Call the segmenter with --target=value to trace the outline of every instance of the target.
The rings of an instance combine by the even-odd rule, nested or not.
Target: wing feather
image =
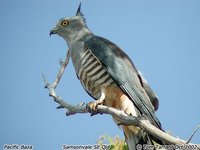
[[[161,128],[161,125],[154,113],[154,108],[149,99],[143,87],[142,88],[142,83],[140,75],[134,65],[130,59],[117,45],[106,39],[98,36],[93,35],[85,40],[85,47],[90,49],[92,53],[96,56],[103,65],[110,75],[115,81],[119,87],[123,90],[132,101],[141,114],[142,115],[148,118],[151,123],[160,128]]]

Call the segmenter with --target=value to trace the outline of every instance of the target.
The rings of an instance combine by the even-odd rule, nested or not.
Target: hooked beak
[[[58,29],[55,28],[51,29],[49,35],[51,36],[53,34],[57,34],[57,30]]]

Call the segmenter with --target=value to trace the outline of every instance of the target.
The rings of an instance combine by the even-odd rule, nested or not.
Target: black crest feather
[[[81,11],[81,3],[80,3],[76,12],[76,16],[82,16],[83,18],[83,13]]]

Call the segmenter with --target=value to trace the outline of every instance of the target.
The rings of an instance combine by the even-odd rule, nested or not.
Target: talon
[[[91,114],[91,116],[96,115],[98,113],[97,109],[98,103],[94,102],[89,102],[86,106],[86,107]]]
[[[126,110],[122,110],[128,115],[132,115],[130,110],[128,109],[124,109]]]
[[[98,114],[97,106],[103,104],[105,99],[105,95],[106,94],[102,93],[100,99],[96,100],[97,101],[89,102],[86,106],[86,107],[91,114],[91,116]]]

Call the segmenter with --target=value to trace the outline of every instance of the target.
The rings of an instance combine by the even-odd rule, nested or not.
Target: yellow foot
[[[89,102],[86,107],[87,107],[88,110],[91,114],[91,116],[96,115],[98,113],[97,108],[98,105],[102,105],[105,99],[105,95],[102,91],[100,99],[97,100],[92,102]]]
[[[88,103],[86,107],[87,107],[88,110],[91,114],[91,116],[98,114],[97,106],[103,104],[103,101],[99,100],[96,101],[92,102],[90,102]]]

